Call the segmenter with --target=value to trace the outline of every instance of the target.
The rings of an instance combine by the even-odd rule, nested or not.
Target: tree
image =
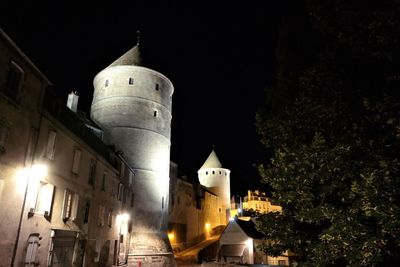
[[[306,266],[395,266],[400,258],[400,209],[399,205],[400,191],[399,157],[400,145],[400,100],[398,91],[400,83],[399,52],[397,48],[400,34],[400,25],[398,16],[400,9],[399,1],[385,1],[378,4],[373,1],[365,1],[357,5],[350,1],[328,1],[320,2],[311,0],[304,3],[304,8],[313,31],[313,40],[309,42],[315,45],[312,59],[296,66],[301,66],[295,73],[288,71],[289,75],[278,74],[279,78],[276,86],[267,90],[268,102],[264,111],[257,114],[256,123],[261,142],[275,154],[271,160],[258,168],[262,179],[272,190],[272,195],[282,207],[282,213],[271,213],[258,216],[257,226],[271,242],[263,246],[263,251],[276,256],[288,249],[295,253],[297,263]],[[291,97],[283,99],[278,97],[287,96],[289,91]]]

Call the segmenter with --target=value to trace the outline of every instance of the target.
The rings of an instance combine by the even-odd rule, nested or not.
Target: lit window
[[[51,160],[55,159],[54,158],[55,151],[56,135],[57,134],[54,130],[50,130],[48,136],[46,151],[46,157]]]
[[[70,220],[68,219],[74,220],[76,219],[78,207],[79,199],[79,195],[77,194],[73,191],[69,189],[66,189],[64,195],[64,202],[62,215],[62,219],[65,221]]]
[[[133,85],[134,81],[134,79],[133,78],[129,78],[129,85]]]
[[[72,171],[74,174],[78,174],[79,173],[79,169],[81,154],[81,150],[79,149],[75,149],[74,154],[72,167]]]
[[[29,236],[28,243],[25,260],[25,265],[23,266],[36,266],[36,258],[37,252],[39,245],[39,234],[33,234]]]
[[[18,64],[11,60],[10,64],[9,69],[6,80],[6,84],[3,90],[4,90],[4,94],[14,101],[18,103],[19,103],[20,99],[22,95],[22,87],[24,76],[24,71]]]
[[[54,185],[48,183],[42,182],[40,182],[39,186],[37,189],[37,196],[36,201],[32,207],[30,209],[30,213],[41,214],[45,216],[46,217],[50,218],[51,212],[51,207],[54,194]]]

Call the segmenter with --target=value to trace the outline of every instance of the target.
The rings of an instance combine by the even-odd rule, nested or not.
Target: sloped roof
[[[213,149],[205,162],[200,169],[215,168],[222,168],[222,165],[217,156],[214,150]]]
[[[139,45],[136,45],[128,51],[112,63],[107,67],[110,67],[115,66],[128,65],[141,66],[142,64],[141,54],[140,52]]]
[[[235,218],[235,221],[239,226],[246,234],[249,237],[255,239],[261,239],[264,237],[266,237],[261,232],[257,231],[256,226],[252,220],[247,221],[238,219],[239,218]]]

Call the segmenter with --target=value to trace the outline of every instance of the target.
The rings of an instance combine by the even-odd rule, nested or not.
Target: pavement
[[[204,264],[208,264],[206,265],[198,264],[197,261],[197,256],[200,251],[201,250],[211,244],[215,242],[219,239],[220,235],[214,235],[203,241],[185,250],[175,253],[175,259],[177,263],[178,266],[192,267],[193,266],[222,266],[220,265],[209,265],[210,263],[202,263]]]

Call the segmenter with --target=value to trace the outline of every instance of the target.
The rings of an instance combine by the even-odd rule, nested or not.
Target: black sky
[[[254,125],[256,109],[264,103],[264,88],[274,80],[276,63],[275,48],[282,5],[258,2],[229,2],[219,5],[203,2],[181,1],[187,5],[164,1],[114,1],[85,7],[69,2],[53,1],[49,3],[34,1],[19,2],[9,1],[2,4],[0,15],[0,26],[48,78],[54,84],[58,94],[66,100],[68,92],[75,89],[80,97],[79,109],[89,113],[93,89],[92,82],[95,75],[136,44],[136,31],[141,30],[141,48],[144,65],[164,74],[174,83],[171,160],[177,163],[180,169],[192,179],[197,177],[196,173],[208,156],[213,146],[223,165],[231,171],[231,190],[233,194],[244,194],[246,190],[260,187],[258,174],[252,164],[267,160],[266,151],[259,142]]]

